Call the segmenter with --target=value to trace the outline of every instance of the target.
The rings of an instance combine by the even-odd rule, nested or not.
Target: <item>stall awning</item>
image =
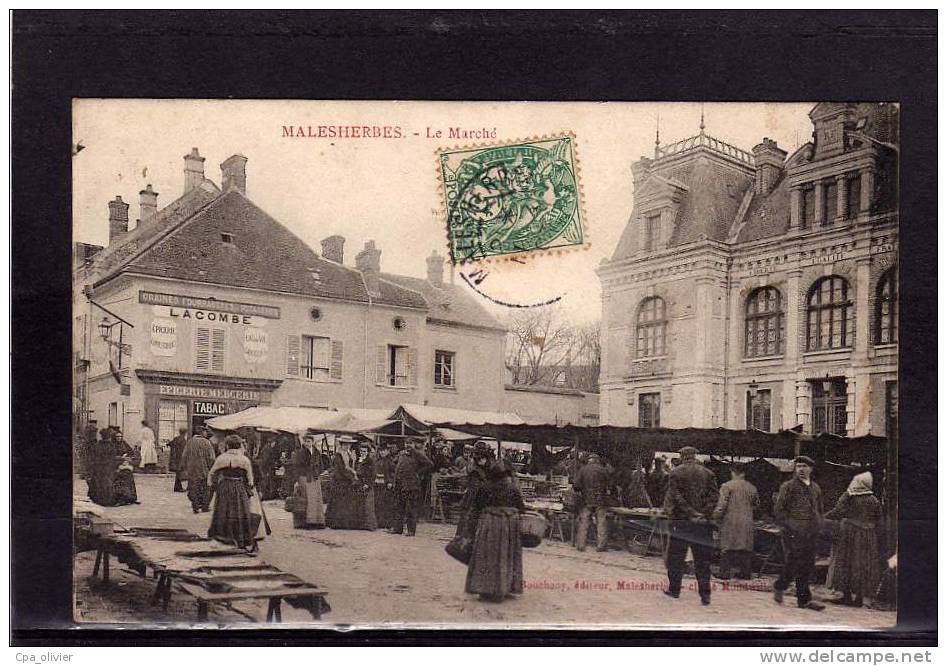
[[[467,425],[474,426],[508,426],[525,425],[526,421],[515,413],[467,410],[412,404],[402,404],[388,417],[394,420],[403,420],[427,426],[459,427]]]
[[[341,411],[302,407],[254,407],[234,414],[209,419],[206,424],[213,429],[226,431],[247,428],[291,433],[316,432],[329,432],[350,434],[373,431],[391,422],[386,418],[387,410],[364,410],[360,409]]]

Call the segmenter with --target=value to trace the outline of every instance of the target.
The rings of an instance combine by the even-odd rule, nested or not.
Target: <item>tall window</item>
[[[656,428],[660,427],[660,393],[644,393],[638,395],[639,427],[646,428]]]
[[[771,391],[767,390],[747,391],[747,429],[753,429],[766,432],[770,431],[771,423]]]
[[[854,312],[847,281],[841,277],[829,276],[818,280],[810,291],[807,304],[807,351],[844,348],[851,346],[853,341]]]
[[[328,380],[330,375],[330,369],[331,347],[329,338],[303,335],[301,339],[302,344],[301,353],[301,363],[300,367],[302,376],[307,379]]]
[[[857,217],[860,211],[861,201],[861,179],[857,172],[846,179],[846,196],[847,202],[846,211],[849,219]]]
[[[454,387],[455,352],[436,350],[434,360],[434,385],[442,387]]]
[[[815,207],[814,186],[810,185],[802,188],[801,209],[800,213],[802,221],[802,227],[811,227],[814,221]]]
[[[885,385],[886,390],[885,399],[885,433],[889,440],[898,436],[898,381],[888,381]]]
[[[667,325],[665,303],[660,297],[651,297],[642,301],[637,315],[636,338],[636,358],[644,358],[660,356],[666,354],[666,333]]]
[[[387,370],[387,383],[391,386],[408,386],[408,348],[403,346],[388,345]]]
[[[653,215],[645,218],[645,251],[651,251],[657,249],[660,239],[660,215]]]
[[[827,379],[812,381],[812,406],[813,434],[826,433],[845,436],[847,432],[847,403],[848,399],[845,379]]]
[[[876,316],[876,344],[888,344],[897,342],[898,334],[898,296],[897,273],[895,268],[890,268],[881,278],[878,285],[876,304],[877,311]]]
[[[824,183],[823,196],[823,224],[830,225],[834,223],[837,213],[837,206],[838,198],[837,183],[834,181]]]
[[[782,353],[782,337],[783,317],[780,292],[772,287],[763,287],[752,292],[746,303],[745,328],[745,356],[752,357],[777,355]]]

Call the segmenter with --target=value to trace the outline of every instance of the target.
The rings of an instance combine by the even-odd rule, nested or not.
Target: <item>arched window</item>
[[[667,325],[665,303],[660,297],[651,297],[643,300],[639,307],[636,324],[636,358],[663,356],[666,352],[666,333]]]
[[[876,321],[876,344],[889,344],[897,342],[898,334],[898,294],[897,273],[894,267],[883,274],[878,284],[876,303],[877,310]]]
[[[749,357],[770,356],[782,354],[783,328],[783,315],[780,291],[772,287],[762,287],[752,292],[746,302],[745,321],[745,356]]]
[[[844,348],[852,346],[854,335],[854,312],[848,282],[843,278],[836,276],[828,276],[817,281],[810,291],[807,302],[807,351]]]

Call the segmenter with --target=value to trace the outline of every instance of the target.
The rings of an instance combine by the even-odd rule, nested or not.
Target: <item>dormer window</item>
[[[234,234],[230,232],[221,232],[220,236],[223,243],[230,244],[234,244]]]
[[[661,224],[661,218],[660,214],[646,216],[644,222],[644,251],[652,251],[657,250],[660,242]]]

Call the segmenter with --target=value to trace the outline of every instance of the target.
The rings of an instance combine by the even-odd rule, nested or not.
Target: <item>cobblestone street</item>
[[[778,626],[782,628],[816,626],[875,628],[892,626],[896,614],[829,605],[823,613],[797,609],[790,596],[782,607],[772,602],[770,577],[727,586],[716,580],[712,606],[701,607],[693,578],[686,578],[681,599],[673,600],[660,593],[666,579],[660,557],[642,557],[619,551],[581,553],[558,541],[545,541],[537,548],[524,550],[525,594],[500,604],[487,604],[463,592],[466,570],[442,550],[455,529],[450,525],[422,523],[415,539],[382,531],[293,530],[291,517],[279,500],[265,503],[273,534],[261,543],[261,559],[325,588],[332,610],[322,621],[329,625],[453,625],[501,627],[593,623],[602,627],[695,624]],[[175,594],[167,614],[147,603],[155,584],[114,566],[111,583],[90,582],[93,553],[81,553],[76,560],[76,618],[82,622],[138,622],[177,623],[194,621],[194,603],[186,594]],[[206,535],[210,513],[194,515],[184,494],[172,492],[171,476],[135,475],[141,504],[103,509],[116,522],[127,527],[175,527]],[[234,611],[212,606],[209,621],[220,626],[263,619],[266,606],[242,602]],[[285,608],[283,623],[312,623],[310,615],[304,611]],[[85,481],[78,481],[77,495],[85,495]],[[816,598],[827,596],[825,589],[815,588]]]

